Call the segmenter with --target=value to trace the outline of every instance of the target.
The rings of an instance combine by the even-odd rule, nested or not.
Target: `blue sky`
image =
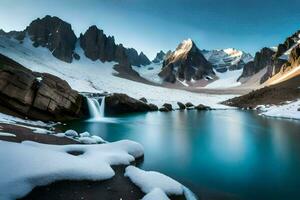
[[[73,29],[77,35],[84,31],[90,26],[94,24],[105,31],[106,34],[115,36],[116,42],[121,43],[128,47],[133,47],[140,51],[144,51],[151,59],[160,49],[165,50],[174,49],[181,40],[188,38],[192,38],[200,49],[216,49],[232,47],[244,50],[253,54],[261,48],[265,46],[273,46],[281,42],[288,36],[300,28],[300,0],[195,0],[97,0],[0,0],[0,27],[6,31],[13,30],[22,30],[34,19],[38,17],[42,17],[48,14],[57,16],[72,24]]]

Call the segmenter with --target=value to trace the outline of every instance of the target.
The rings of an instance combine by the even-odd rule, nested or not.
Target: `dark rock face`
[[[212,66],[205,58],[192,40],[189,39],[184,41],[178,46],[174,52],[173,52],[164,60],[162,70],[159,75],[164,81],[174,83],[176,80],[176,78],[183,80],[191,81],[191,79],[198,80],[205,78],[206,76],[210,76],[215,75]]]
[[[245,65],[241,76],[240,76],[238,80],[242,78],[251,76],[255,74],[265,67],[272,66],[273,62],[272,57],[273,56],[275,52],[269,48],[263,48],[261,51],[256,53],[254,60],[250,62]]]
[[[73,53],[77,39],[72,29],[70,24],[56,17],[47,16],[39,20],[39,18],[34,20],[25,30],[29,35],[35,47],[41,46],[46,47],[50,50],[55,57],[66,62],[72,62]]]
[[[45,73],[36,73],[29,70],[10,59],[0,54],[0,104],[20,114],[25,117],[47,121],[62,121],[79,118],[84,116],[83,112],[84,98],[70,87],[67,82],[55,76]]]
[[[300,30],[296,32],[291,36],[289,37],[284,41],[284,43],[279,44],[277,50],[276,54],[273,56],[276,58],[280,57],[281,55],[296,44],[297,40],[299,40],[299,38]]]
[[[211,110],[211,107],[203,105],[204,104],[200,104],[197,106],[195,106],[195,109],[199,111],[206,110]]]
[[[154,58],[152,62],[155,63],[161,63],[164,59],[166,54],[161,50],[161,51],[157,53],[155,58]]]
[[[289,62],[292,67],[299,66],[300,64],[300,45],[298,45],[294,48],[293,49],[290,54],[288,62]]]
[[[105,102],[106,114],[110,115],[114,115],[130,113],[141,112],[153,111],[157,110],[157,106],[156,108],[155,105],[151,104],[152,105],[143,102],[139,100],[132,98],[125,94],[114,93],[114,94],[109,95],[105,98]]]
[[[91,26],[84,34],[80,36],[80,44],[85,53],[86,56],[94,61],[99,59],[103,62],[108,61],[108,62],[113,61],[119,62],[121,64],[128,63],[128,64],[137,66],[150,64],[149,59],[141,52],[139,55],[136,50],[132,48],[126,49],[122,44],[116,45],[114,37],[110,36],[106,36],[103,31],[99,29],[95,26]]]
[[[183,103],[179,102],[177,102],[177,106],[178,105],[180,110],[182,110],[186,109],[186,107]]]

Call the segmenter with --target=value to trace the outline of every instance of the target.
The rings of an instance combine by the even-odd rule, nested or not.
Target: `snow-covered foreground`
[[[264,106],[259,109],[264,112],[260,114],[266,116],[282,118],[295,119],[300,119],[300,111],[297,110],[300,109],[300,100],[296,100],[298,101],[291,102],[287,102],[286,104],[278,106]]]
[[[128,165],[137,158],[143,156],[144,152],[143,147],[139,144],[135,142],[127,140],[123,140],[117,142],[104,144],[92,145],[48,145],[28,141],[20,143],[16,143],[0,141],[0,161],[1,165],[0,172],[0,200],[7,200],[19,198],[24,196],[30,192],[36,186],[46,185],[59,180],[90,180],[97,181],[109,179],[113,177],[115,173],[110,165]],[[139,187],[146,193],[145,199],[154,200],[161,199],[168,199],[167,194],[175,194],[179,195],[184,194],[185,187],[176,181],[166,176],[156,172],[146,172],[135,167],[131,166],[126,168],[126,175]],[[81,155],[75,156],[68,153],[74,151],[81,152]]]
[[[41,72],[47,72],[57,76],[67,81],[71,86],[73,88],[81,92],[101,92],[105,91],[115,93],[125,93],[135,98],[145,97],[150,102],[160,106],[164,103],[168,102],[174,105],[179,101],[184,103],[191,102],[196,105],[201,103],[216,108],[222,108],[226,107],[217,103],[233,97],[233,95],[222,95],[198,94],[186,91],[166,88],[144,84],[113,76],[114,72],[113,67],[114,63],[103,63],[99,61],[94,62],[84,56],[83,50],[77,44],[76,52],[80,55],[81,59],[79,60],[74,60],[71,64],[63,62],[55,58],[48,49],[40,47],[34,48],[30,39],[26,37],[22,45],[16,39],[10,39],[0,36],[0,53],[1,53],[15,60],[31,70]]]

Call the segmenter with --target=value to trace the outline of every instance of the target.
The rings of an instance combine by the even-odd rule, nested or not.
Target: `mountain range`
[[[160,51],[151,62],[143,52],[138,53],[134,48],[129,48],[125,47],[121,44],[116,44],[113,36],[107,36],[104,31],[95,26],[91,26],[77,38],[70,24],[57,17],[47,16],[43,18],[39,18],[33,21],[22,31],[15,31],[5,32],[1,29],[0,32],[3,41],[6,38],[15,38],[21,45],[27,37],[32,41],[32,47],[40,47],[48,49],[55,58],[67,63],[71,63],[75,60],[81,60],[83,56],[93,61],[108,62],[113,62],[117,64],[114,68],[117,72],[128,74],[123,77],[140,81],[149,80],[148,74],[152,80],[160,80],[154,83],[178,83],[188,87],[196,85],[198,88],[197,82],[202,82],[201,87],[224,78],[223,73],[229,74],[225,77],[250,87],[254,88],[277,83],[299,74],[299,56],[300,30],[289,37],[275,48],[266,47],[257,52],[253,58],[251,54],[232,48],[217,50],[200,50],[192,39],[188,39],[181,42],[175,50],[166,52]],[[79,55],[77,48],[82,50],[84,54]],[[237,69],[238,73],[229,73]]]

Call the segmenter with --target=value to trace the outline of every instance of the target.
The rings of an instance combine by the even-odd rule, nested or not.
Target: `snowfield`
[[[124,140],[116,142],[94,145],[50,145],[27,141],[19,143],[0,141],[0,161],[1,165],[0,176],[0,200],[11,200],[23,197],[31,191],[34,187],[39,186],[47,185],[56,181],[63,180],[89,180],[98,181],[110,179],[116,174],[110,165],[129,165],[137,158],[143,156],[144,150],[140,144],[129,140]],[[185,195],[186,188],[176,181],[164,175],[157,172],[147,172],[139,169],[133,166],[126,167],[126,175],[147,195],[143,198],[149,200],[168,199],[167,194]],[[80,151],[82,155],[74,156],[67,152]],[[186,195],[187,199],[191,200],[196,199],[191,196]]]
[[[266,116],[282,118],[293,119],[300,119],[300,111],[297,110],[300,109],[300,100],[296,100],[298,101],[291,102],[287,102],[286,104],[278,106],[263,106],[263,107],[259,109],[264,112],[261,113],[261,115]]]
[[[242,73],[243,69],[239,69],[241,70],[228,71],[224,73],[220,73],[215,71],[215,72],[219,79],[207,85],[205,88],[218,89],[223,89],[227,88],[236,87],[241,85],[241,82],[237,82],[237,80],[240,76]]]
[[[20,144],[10,142],[0,141],[0,160],[1,164],[0,177],[0,200],[16,199],[24,196],[32,190],[35,186],[46,185],[59,180],[105,180],[113,177],[115,173],[110,165],[128,165],[137,158],[143,155],[143,147],[139,144],[132,141],[126,140],[107,144],[95,145],[49,145],[26,141]],[[84,154],[75,157],[67,152],[78,151]]]
[[[135,98],[145,97],[150,102],[160,106],[164,103],[168,102],[175,106],[178,101],[185,103],[187,102],[191,102],[196,105],[202,103],[214,108],[227,108],[226,106],[218,104],[220,102],[234,97],[234,95],[221,95],[199,94],[186,91],[166,88],[144,84],[114,76],[112,74],[118,73],[112,68],[115,63],[111,62],[103,63],[99,61],[92,61],[85,57],[82,49],[77,44],[76,51],[80,56],[82,58],[78,61],[74,59],[72,63],[66,63],[55,58],[48,49],[40,47],[36,48],[32,46],[32,42],[27,36],[22,44],[18,41],[14,39],[9,39],[0,35],[0,53],[1,53],[15,60],[31,70],[41,72],[46,72],[57,76],[67,81],[72,88],[80,92],[89,92],[96,93],[105,91],[113,93],[125,93]]]

